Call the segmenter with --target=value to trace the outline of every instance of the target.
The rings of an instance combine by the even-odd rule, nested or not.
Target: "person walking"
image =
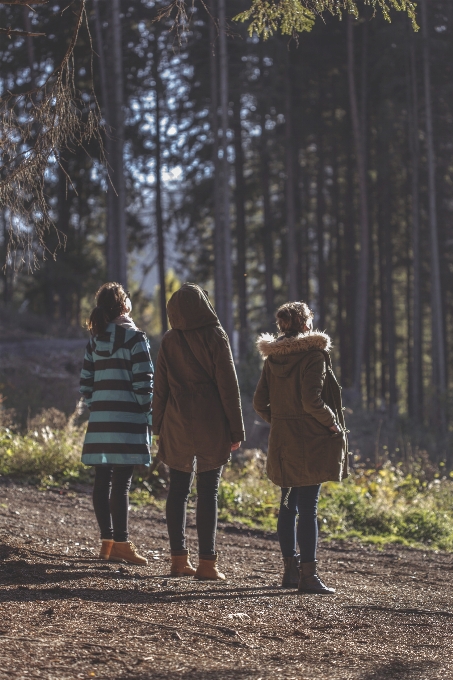
[[[272,482],[281,487],[281,499],[277,529],[284,565],[282,587],[298,587],[298,592],[332,594],[336,590],[325,586],[317,574],[316,550],[318,537],[317,506],[322,482],[341,481],[348,473],[347,440],[341,400],[341,390],[332,370],[330,357],[331,341],[327,334],[313,330],[313,313],[304,302],[288,302],[277,309],[276,318],[279,335],[263,334],[258,338],[257,347],[265,361],[253,401],[255,411],[271,425],[267,461],[267,473]],[[296,553],[296,538],[300,549],[300,557]],[[297,513],[299,517],[296,531]]]
[[[148,561],[138,553],[133,543],[129,541],[128,526],[129,492],[135,465],[150,465],[149,426],[151,422],[151,413],[153,381],[153,368],[148,341],[145,334],[138,329],[130,316],[132,305],[128,294],[118,283],[105,283],[96,294],[96,306],[91,313],[89,321],[90,339],[87,345],[80,380],[80,390],[90,411],[89,421],[83,447],[82,462],[95,467],[95,479],[93,493],[93,506],[100,530],[101,540],[100,558],[118,562],[125,561],[133,564],[146,565]]]
[[[223,467],[245,438],[239,388],[229,341],[206,292],[197,285],[186,282],[170,299],[167,306],[168,317],[172,328],[163,337],[156,364],[153,405],[153,432],[158,438],[158,458],[170,467],[170,486],[166,506],[166,514],[171,552],[171,576],[193,575],[198,579],[225,579],[224,575],[218,570],[215,543],[216,538],[218,489]],[[196,571],[190,562],[186,536],[186,516],[187,504],[196,469],[197,479],[197,506],[196,521],[199,549],[199,563]]]

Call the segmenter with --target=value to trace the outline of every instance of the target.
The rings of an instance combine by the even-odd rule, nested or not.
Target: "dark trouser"
[[[215,545],[217,522],[217,510],[218,490],[223,467],[197,474],[197,500],[196,523],[199,546],[199,554],[203,556],[216,556]],[[187,553],[186,534],[186,521],[187,503],[195,473],[191,473],[170,469],[170,487],[166,505],[166,515],[171,551],[174,555]]]
[[[95,465],[95,479],[93,493],[93,504],[101,535],[101,539],[112,539],[118,542],[128,541],[128,521],[129,493],[134,469],[134,465]]]
[[[288,489],[282,488],[282,496],[278,519],[277,532],[283,557],[291,557],[297,555],[296,544],[296,518],[299,513],[299,518],[297,526],[297,541],[300,551],[300,563],[315,562],[318,536],[317,515],[317,508],[321,485],[313,485],[314,486],[293,487],[289,494],[287,505],[284,503],[288,494]]]

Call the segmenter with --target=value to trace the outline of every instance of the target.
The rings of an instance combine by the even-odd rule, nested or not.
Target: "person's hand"
[[[332,432],[337,433],[341,433],[341,430],[337,424],[335,424],[329,428]]]
[[[240,447],[242,442],[231,443],[231,451],[236,451]]]

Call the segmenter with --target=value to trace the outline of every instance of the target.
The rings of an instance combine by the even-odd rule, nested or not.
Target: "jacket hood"
[[[118,334],[118,330],[119,326],[114,322],[110,322],[103,333],[91,338],[91,346],[94,353],[104,357],[112,355],[118,348],[124,338]]]
[[[262,334],[257,341],[257,347],[261,355],[265,359],[269,359],[269,365],[273,373],[279,377],[287,377],[295,366],[300,362],[305,352],[315,349],[330,352],[332,345],[330,337],[325,333],[318,331],[313,331],[291,337],[282,336],[276,337],[271,334]]]
[[[167,308],[168,317],[172,328],[184,331],[191,330],[211,325],[221,325],[216,313],[210,302],[207,294],[202,288],[195,284],[189,283],[185,283],[180,289],[173,294],[168,303]]]
[[[320,331],[312,331],[291,337],[282,336],[276,337],[274,335],[267,333],[260,335],[257,341],[257,347],[262,357],[266,358],[270,356],[281,355],[297,354],[311,350],[317,349],[330,352],[332,345],[330,337],[326,334]]]

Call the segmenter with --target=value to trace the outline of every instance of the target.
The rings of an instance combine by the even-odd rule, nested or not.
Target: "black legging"
[[[95,479],[93,491],[93,504],[96,517],[100,529],[101,539],[112,539],[119,542],[128,541],[128,521],[129,493],[134,469],[134,465],[95,465]]]
[[[297,525],[297,540],[300,551],[300,562],[305,563],[313,562],[316,558],[316,552],[318,536],[317,515],[317,508],[321,485],[310,485],[312,486],[294,487],[289,492],[289,488],[283,488],[277,526],[277,532],[283,557],[291,557],[296,555],[296,519],[298,513],[299,517]]]
[[[199,554],[203,556],[212,556],[216,554],[215,545],[217,522],[217,505],[219,484],[222,472],[222,467],[197,474],[197,500],[196,523],[199,546]],[[186,534],[186,519],[187,503],[195,473],[191,473],[170,469],[170,487],[166,505],[166,515],[171,551],[174,555],[187,553]]]

